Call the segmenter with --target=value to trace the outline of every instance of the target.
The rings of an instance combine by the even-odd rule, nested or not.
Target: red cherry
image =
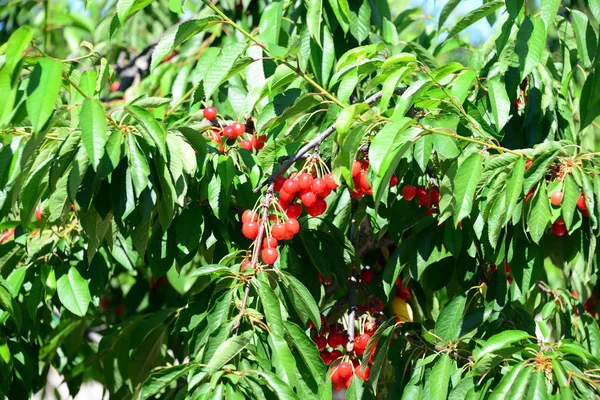
[[[424,197],[419,197],[418,204],[421,206],[429,206],[430,204],[428,196],[422,196]]]
[[[377,326],[376,321],[372,320],[370,320],[365,323],[365,333],[367,333],[371,335],[376,331]]]
[[[439,203],[440,194],[438,189],[436,188],[432,188],[429,193],[429,205],[438,205]]]
[[[533,160],[527,160],[526,165],[525,163],[525,168],[526,170],[530,168],[532,166],[533,162]]]
[[[261,150],[264,146],[264,144],[266,140],[266,135],[263,135],[259,136],[253,135],[252,141],[253,145],[253,147],[257,150]]]
[[[267,264],[273,264],[277,261],[278,257],[278,253],[277,249],[271,248],[266,248],[261,251],[261,257],[263,261]]]
[[[339,382],[333,382],[333,391],[339,391],[345,388],[345,383],[341,381],[337,381]]]
[[[314,193],[319,196],[323,193],[328,190],[328,186],[324,178],[315,178],[312,183],[311,188]]]
[[[342,344],[343,340],[341,333],[333,332],[328,335],[327,341],[330,347],[335,348],[339,347]]]
[[[364,381],[366,381],[369,379],[370,375],[370,368],[369,366],[365,366],[364,369],[361,369],[359,365],[357,368],[355,368],[354,374],[359,378]]]
[[[318,350],[321,351],[325,349],[327,345],[327,339],[323,336],[316,336],[313,340],[317,346]]]
[[[287,217],[290,218],[295,219],[299,218],[302,212],[302,205],[296,203],[289,206],[286,212]]]
[[[363,269],[361,272],[361,280],[367,283],[371,283],[370,282],[373,278],[375,276],[375,272],[371,269]]]
[[[340,368],[334,367],[330,373],[330,378],[332,382],[335,386],[335,384],[340,382],[341,381],[338,370]]]
[[[577,203],[577,207],[578,207],[580,211],[588,211],[587,206],[584,194],[582,193],[578,199]]]
[[[229,137],[228,138],[228,140],[231,140],[236,138],[237,136],[233,127],[234,126],[228,125],[230,126],[226,126],[223,131],[223,136]]]
[[[209,106],[203,110],[203,115],[206,119],[211,121],[214,120],[217,114],[217,111],[215,107]]]
[[[120,86],[120,82],[112,82],[110,86],[110,92],[115,92],[119,90]]]
[[[357,354],[363,354],[365,350],[370,339],[370,335],[366,333],[363,334],[355,338],[354,343],[354,350],[355,350]]]
[[[323,350],[324,351],[320,351],[320,356],[323,361],[326,365],[329,365],[331,362],[331,354],[329,351]]]
[[[300,225],[296,219],[291,218],[285,223],[286,231],[292,235],[296,234],[300,229]]]
[[[552,226],[552,230],[554,234],[558,236],[562,236],[567,233],[567,229],[563,222],[562,224],[555,222]]]
[[[313,217],[316,217],[321,215],[324,214],[327,208],[327,204],[324,200],[320,199],[316,200],[316,201],[312,207],[307,207],[307,213]]]
[[[299,197],[303,204],[307,207],[311,207],[317,201],[317,197],[314,192],[310,191],[303,191],[300,195]]]
[[[41,221],[42,219],[42,210],[41,208],[37,208],[35,212],[35,217],[37,221]]]
[[[535,193],[535,188],[532,188],[527,194],[525,197],[524,201],[527,202]]]
[[[418,186],[416,189],[416,196],[420,198],[425,197],[428,195],[428,192],[426,188],[422,186]]]
[[[256,222],[258,221],[258,217],[257,213],[252,210],[248,209],[243,212],[241,219],[242,223],[245,224],[249,222]]]
[[[284,184],[282,189],[291,194],[298,192],[300,189],[299,183],[295,179],[291,179],[289,177]]]
[[[114,310],[115,314],[116,315],[120,317],[123,313],[124,309],[124,305],[122,304],[118,304],[120,305],[115,306]]]
[[[356,159],[353,163],[351,172],[352,177],[353,177],[357,176],[360,172],[362,168],[361,162],[357,160]]]
[[[278,240],[273,237],[267,237],[263,239],[263,242],[262,247],[265,248],[276,248],[278,244]]]
[[[300,189],[301,190],[306,190],[310,188],[313,181],[313,177],[311,174],[307,173],[303,173],[297,176],[299,177],[297,178]]]
[[[285,201],[281,199],[278,200],[278,204],[283,210],[287,210],[290,206],[290,205],[289,201]]]
[[[394,187],[397,186],[399,180],[395,174],[394,173],[390,179],[390,187]]]
[[[274,181],[274,190],[278,192],[282,189],[284,182],[285,184],[286,179],[282,177],[278,176]]]
[[[332,190],[335,190],[338,186],[334,179],[332,174],[328,174],[323,177],[328,188]]]
[[[240,272],[242,272],[246,269],[251,267],[252,265],[252,264],[251,260],[246,259],[242,261],[241,265]]]
[[[559,191],[556,191],[552,193],[551,198],[551,202],[554,206],[558,206],[561,204],[563,197],[563,192]]]
[[[346,379],[352,376],[353,372],[353,368],[351,364],[347,362],[344,361],[339,364],[337,369],[338,373],[338,376],[342,379]]]
[[[372,188],[371,187],[370,183],[368,181],[367,172],[366,170],[362,170],[359,174],[359,182],[361,187],[366,191],[367,191]]]
[[[405,185],[402,190],[402,194],[403,198],[409,201],[413,200],[417,194],[417,188],[411,185]]]
[[[351,190],[350,193],[353,198],[361,198],[364,194],[365,193],[363,189],[361,188],[362,189],[355,190]]]
[[[247,139],[245,139],[240,142],[240,147],[249,151],[252,151],[253,149],[253,147],[251,141]]]
[[[333,361],[338,359],[342,357],[343,353],[339,350],[335,350],[331,351],[331,360]]]
[[[107,298],[109,297],[103,296],[100,299],[100,307],[101,309],[106,310],[110,308],[111,307],[111,303],[110,299]]]
[[[271,233],[273,237],[277,240],[285,240],[287,235],[287,232],[286,225],[282,223],[277,223],[276,225],[275,223],[271,229]]]
[[[254,239],[258,236],[259,227],[258,223],[254,222],[243,223],[242,231],[243,235],[249,239]]]
[[[246,129],[246,128],[245,124],[239,122],[235,122],[232,126],[233,129],[236,136],[241,136],[245,133]]]
[[[280,199],[287,202],[292,201],[295,197],[295,193],[291,193],[286,190],[285,189],[285,184],[284,186],[279,192]]]

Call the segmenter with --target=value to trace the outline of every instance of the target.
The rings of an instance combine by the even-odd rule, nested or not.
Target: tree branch
[[[283,174],[292,165],[297,161],[302,158],[312,149],[318,146],[332,134],[336,131],[335,124],[333,124],[313,139],[294,154],[280,167],[258,186],[254,189],[254,193],[258,193],[263,187],[270,183],[274,182],[275,178]],[[381,99],[383,93],[380,91],[365,99],[365,103],[369,105],[374,103]],[[401,95],[407,89],[399,87],[394,90],[394,94]]]

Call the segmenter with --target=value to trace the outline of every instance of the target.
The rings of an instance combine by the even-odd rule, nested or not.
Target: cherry
[[[243,224],[242,231],[243,235],[249,239],[254,239],[258,236],[259,227],[258,223],[250,221],[251,222],[245,223]]]
[[[334,179],[332,174],[328,174],[323,177],[328,188],[332,190],[335,190],[338,186]]]
[[[399,182],[398,178],[394,173],[390,179],[390,187],[394,187],[397,186],[398,182]]]
[[[342,345],[344,341],[344,337],[342,334],[335,332],[331,333],[330,333],[327,340],[330,347],[335,348],[336,348]]]
[[[283,210],[287,210],[290,206],[290,202],[289,201],[285,201],[281,199],[278,200],[278,204]]]
[[[289,206],[286,212],[287,217],[290,218],[295,219],[299,218],[302,212],[302,205],[296,203]]]
[[[304,205],[308,208],[315,204],[316,200],[317,202],[317,197],[314,192],[310,191],[304,191],[299,195],[300,199]]]
[[[315,178],[312,183],[311,188],[314,193],[319,196],[328,190],[328,186],[324,178]]]
[[[551,202],[554,206],[558,206],[561,204],[563,197],[563,192],[559,191],[556,191],[552,193],[551,198]]]
[[[294,199],[295,197],[295,193],[291,193],[286,190],[285,189],[285,184],[284,186],[279,192],[280,199],[284,201],[288,201],[288,202]]]
[[[377,326],[376,321],[372,320],[368,320],[365,324],[365,333],[367,333],[371,335],[376,331]]]
[[[428,196],[421,196],[423,197],[419,197],[418,204],[421,206],[429,206],[430,203],[429,200]]]
[[[110,92],[115,92],[119,90],[120,86],[120,82],[112,82],[110,86]]]
[[[249,151],[252,151],[253,149],[253,147],[251,141],[247,139],[245,139],[240,142],[240,147]]]
[[[251,260],[246,259],[242,261],[240,271],[243,272],[246,268],[250,268],[252,265],[252,264]]]
[[[432,205],[438,205],[440,196],[439,190],[436,188],[434,188],[430,190],[429,195],[429,204]]]
[[[333,368],[330,374],[330,378],[332,382],[334,385],[335,387],[335,384],[340,382],[341,380],[339,376],[338,368],[336,367],[337,368]]]
[[[245,223],[252,222],[256,222],[258,221],[258,217],[257,213],[252,210],[248,209],[243,212],[241,219],[242,223],[247,224]]]
[[[329,365],[331,362],[331,355],[329,351],[323,350],[324,351],[320,351],[320,356],[323,361],[326,365]]]
[[[524,201],[527,202],[535,193],[535,188],[532,188],[527,194],[525,197]]]
[[[267,264],[273,264],[277,261],[278,257],[278,252],[276,249],[272,248],[266,248],[261,251],[261,257],[263,261]]]
[[[532,166],[533,162],[533,160],[527,160],[526,165],[525,163],[525,168],[526,170],[530,168]]]
[[[313,177],[311,174],[307,173],[303,173],[299,175],[298,176],[298,183],[301,191],[302,190],[306,190],[310,188],[312,183],[313,183]]]
[[[426,197],[428,193],[426,188],[422,186],[418,186],[416,189],[416,193],[415,193],[417,197],[422,198],[422,197]]]
[[[263,239],[263,242],[262,247],[265,248],[276,248],[278,244],[278,240],[273,237],[267,237]]]
[[[288,178],[284,184],[282,189],[291,194],[293,194],[299,191],[300,190],[300,186],[298,182],[294,179]]]
[[[375,272],[371,269],[363,269],[361,272],[361,280],[367,283],[370,283],[373,278],[375,274]]]
[[[115,315],[116,315],[120,317],[123,313],[124,309],[124,305],[122,304],[118,304],[120,305],[115,306],[114,311]]]
[[[584,194],[582,193],[578,199],[577,204],[577,206],[581,212],[586,211],[588,210]]]
[[[360,161],[356,160],[353,163],[351,172],[352,177],[353,177],[357,176],[360,172],[362,168]]]
[[[357,354],[363,354],[365,350],[370,339],[370,335],[366,333],[363,333],[363,334],[355,338],[354,343],[354,350],[355,350]]]
[[[275,178],[274,183],[274,190],[278,192],[282,189],[284,182],[285,184],[286,179],[280,176],[279,176]]]
[[[296,219],[291,218],[285,223],[286,231],[292,235],[296,234],[300,229],[300,225]]]
[[[103,296],[100,299],[100,307],[101,309],[106,310],[110,308],[111,307],[111,303],[110,299],[107,298],[109,297]]]
[[[252,139],[252,143],[253,147],[257,150],[261,150],[264,146],[264,144],[266,140],[266,136],[264,135],[259,136],[253,135]]]
[[[351,190],[350,193],[352,197],[357,198],[361,198],[364,194],[365,193],[363,189],[361,188],[357,190]]]
[[[417,194],[417,190],[414,186],[410,185],[407,185],[402,188],[402,194],[403,198],[409,201],[413,200]]]
[[[239,122],[235,122],[232,126],[234,132],[237,137],[241,136],[245,133],[246,129],[246,128],[245,124]]]
[[[316,344],[319,351],[321,351],[325,349],[327,345],[327,339],[323,336],[316,336],[313,340]]]
[[[372,188],[371,187],[370,182],[369,184],[367,176],[367,172],[366,170],[362,170],[359,174],[359,182],[361,187],[366,191],[367,191]]]
[[[331,360],[333,361],[339,359],[344,354],[339,350],[334,350],[332,351],[331,352]]]
[[[338,375],[341,379],[346,379],[352,376],[353,372],[353,368],[351,364],[347,362],[344,361],[339,364],[337,369]]]
[[[42,210],[41,208],[37,208],[35,212],[35,217],[37,221],[41,221],[42,219]]]
[[[558,236],[562,236],[567,233],[567,229],[563,220],[562,223],[559,223],[560,220],[557,220],[552,226],[552,230],[554,234]]]
[[[369,379],[370,375],[370,368],[369,366],[365,366],[364,369],[361,369],[359,365],[357,368],[355,368],[354,374],[359,378],[364,381],[366,381]]]
[[[229,125],[230,126],[226,126],[223,131],[223,136],[227,136],[229,141],[230,140],[235,139],[237,135],[236,134],[234,130],[233,126]]]
[[[324,214],[327,208],[327,204],[324,200],[320,199],[317,199],[312,207],[307,207],[307,213],[313,217],[315,217]]]
[[[287,235],[287,232],[286,225],[282,223],[277,223],[276,225],[275,223],[271,229],[271,233],[273,237],[277,240],[285,240]]]
[[[209,106],[203,110],[203,115],[206,119],[211,121],[214,120],[217,114],[217,111],[215,107]]]

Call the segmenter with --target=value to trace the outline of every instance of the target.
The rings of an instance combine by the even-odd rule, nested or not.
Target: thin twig
[[[273,196],[273,184],[271,184],[267,190],[262,205],[262,211],[258,235],[254,243],[253,253],[250,267],[254,269],[257,263],[261,245],[264,236],[266,224],[268,223],[268,212],[271,200]],[[235,336],[237,335],[242,318],[244,314],[250,289],[250,281],[247,281],[245,285],[244,296],[242,300],[242,304],[240,310],[233,328]]]

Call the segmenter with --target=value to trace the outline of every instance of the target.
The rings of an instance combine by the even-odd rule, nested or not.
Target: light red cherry
[[[354,343],[354,350],[355,350],[357,354],[363,354],[365,350],[370,339],[370,335],[366,333],[364,333],[355,338]]]
[[[299,203],[295,203],[290,205],[287,209],[286,214],[288,218],[296,219],[299,218],[302,212],[302,205],[298,204]]]
[[[364,369],[361,369],[360,364],[359,366],[355,368],[354,373],[357,377],[364,381],[366,381],[369,379],[370,375],[370,368],[369,366],[365,366]]]
[[[318,196],[319,196],[324,192],[328,190],[328,186],[324,178],[315,178],[312,183],[311,188],[312,191]]]
[[[285,240],[287,235],[287,232],[286,225],[282,223],[277,223],[276,225],[275,223],[271,229],[271,233],[273,237],[277,240]]]
[[[217,115],[217,111],[215,107],[211,106],[209,106],[203,110],[203,115],[206,119],[211,121],[214,120]]]
[[[417,194],[417,188],[411,185],[407,185],[402,188],[402,195],[405,200],[410,201],[414,199]]]
[[[291,218],[285,223],[286,229],[286,231],[292,235],[296,234],[300,230],[300,226],[297,220],[292,218]]]
[[[302,173],[298,175],[297,179],[300,190],[305,190],[310,189],[311,185],[313,182],[313,177],[311,174],[307,173]]]
[[[257,222],[249,222],[244,224],[243,223],[242,231],[243,235],[249,239],[254,239],[258,236],[259,226]]]
[[[329,189],[334,190],[338,187],[338,186],[334,179],[332,174],[328,174],[326,175],[325,175],[323,179],[324,179],[326,184]]]
[[[261,251],[261,257],[264,263],[269,264],[274,264],[277,260],[279,255],[277,250],[273,248],[266,248]]]
[[[563,199],[563,192],[561,191],[557,191],[553,192],[550,199],[552,204],[555,206],[560,206],[561,203]]]
[[[307,190],[302,192],[301,192],[299,197],[305,207],[310,207],[314,205],[317,200],[317,197],[313,191]]]
[[[240,142],[240,147],[249,151],[252,151],[253,149],[253,147],[251,141],[247,139],[245,139]]]
[[[577,204],[578,209],[583,212],[588,210],[584,194],[582,193],[578,199]]]
[[[286,190],[285,189],[285,185],[283,186],[279,192],[280,199],[284,201],[290,202],[291,201],[295,198],[295,193],[291,193]]]
[[[278,242],[276,238],[272,237],[267,237],[263,239],[263,245],[262,243],[263,248],[277,248]]]
[[[337,369],[338,371],[338,376],[342,379],[346,379],[352,376],[353,374],[353,368],[351,364],[347,362],[344,361],[339,364]]]
[[[258,221],[258,217],[257,213],[252,210],[248,209],[243,212],[241,219],[242,223],[247,224],[245,223],[252,222],[256,222]]]
[[[235,122],[232,126],[234,132],[237,137],[239,137],[243,135],[245,133],[246,129],[246,128],[245,124],[239,122]]]
[[[284,184],[282,189],[291,194],[293,194],[299,191],[300,187],[298,181],[294,179],[288,178]]]
[[[357,160],[356,159],[353,163],[351,173],[352,177],[353,177],[357,176],[360,172],[362,168],[361,162]]]

